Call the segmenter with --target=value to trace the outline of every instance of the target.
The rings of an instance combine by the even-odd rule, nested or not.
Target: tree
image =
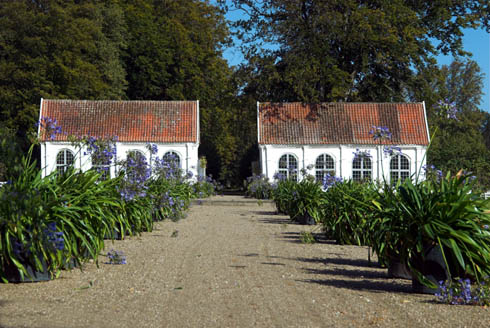
[[[320,1],[308,0],[266,0],[262,1],[232,0],[233,6],[244,11],[248,15],[234,24],[238,36],[243,43],[248,64],[243,68],[255,73],[246,86],[257,92],[257,98],[267,98],[272,101],[300,101],[311,102],[334,101],[402,101],[405,82],[412,79],[415,71],[423,68],[431,62],[431,57],[438,52],[464,54],[461,41],[461,28],[484,26],[489,29],[490,4],[485,0],[432,1],[374,0],[367,1],[349,0]],[[441,43],[436,47],[432,46],[431,37]],[[227,8],[227,1],[221,1],[223,6]],[[272,46],[264,48],[262,42]]]
[[[124,1],[124,9],[128,30],[128,46],[124,54],[124,59],[129,85],[127,93],[129,99],[181,100],[196,99],[200,101],[201,131],[200,155],[206,156],[208,161],[208,171],[216,178],[223,180],[236,180],[236,175],[233,167],[236,160],[237,140],[231,127],[234,112],[231,106],[234,93],[232,79],[232,72],[222,55],[224,47],[229,41],[229,30],[221,10],[205,1],[189,0],[167,0],[161,1],[140,0],[136,1]]]
[[[469,59],[457,58],[448,66],[443,66],[439,69],[432,66],[429,71],[420,73],[417,80],[426,82],[417,84],[418,88],[412,94],[412,101],[419,101],[428,98],[427,107],[428,118],[431,133],[435,135],[428,153],[428,162],[445,171],[457,172],[461,169],[473,172],[478,178],[481,186],[490,187],[490,152],[485,143],[484,135],[482,134],[487,114],[478,108],[482,98],[483,76],[477,63]],[[445,108],[441,108],[441,103],[448,104],[456,111],[456,120],[449,118]]]
[[[0,9],[0,121],[15,131],[25,149],[29,142],[28,134],[35,134],[34,124],[37,120],[40,98],[102,99],[107,98],[123,98],[126,86],[125,75],[119,53],[124,46],[124,22],[115,0],[69,1],[46,0],[26,1],[1,1]]]

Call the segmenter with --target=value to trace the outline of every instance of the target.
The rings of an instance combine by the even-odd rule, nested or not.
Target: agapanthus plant
[[[380,140],[380,141],[385,140],[391,140],[392,136],[392,134],[386,126],[372,126],[372,128],[369,133],[373,138],[375,141]]]
[[[390,157],[394,155],[397,155],[402,153],[400,147],[392,145],[385,145],[383,148],[383,152],[386,157]]]
[[[453,305],[475,305],[486,306],[490,305],[490,279],[487,277],[486,279],[472,286],[470,279],[459,279],[455,280],[439,281],[438,291],[434,294],[440,302]]]
[[[246,186],[246,192],[247,196],[256,198],[257,199],[267,199],[271,198],[272,187],[268,179],[265,175],[262,174],[258,175],[254,175],[247,178],[245,188]]]
[[[61,134],[62,133],[62,129],[60,125],[58,125],[57,119],[53,119],[49,117],[41,117],[40,121],[36,123],[36,127],[40,127],[44,130],[44,134],[49,137],[50,140],[54,140],[57,134]]]
[[[359,150],[357,147],[355,152],[353,152],[354,156],[354,161],[358,159],[365,158],[372,158],[372,155],[370,154],[370,150]]]
[[[150,178],[151,174],[151,170],[144,155],[136,150],[132,152],[129,152],[126,160],[119,162],[120,168],[120,172],[124,174],[124,176],[121,181],[121,185],[117,188],[122,198],[126,201],[130,201],[137,197],[146,197],[146,190],[148,189],[147,182]]]
[[[119,265],[120,264],[127,264],[126,257],[122,251],[113,250],[113,249],[107,253],[108,263],[109,264]]]
[[[433,107],[436,109],[436,113],[440,116],[444,118],[446,118],[454,120],[458,120],[457,115],[459,112],[456,106],[455,102],[451,102],[447,99],[443,100],[439,100],[437,104]]]
[[[338,177],[334,175],[331,175],[328,173],[324,176],[323,181],[323,189],[326,190],[327,190],[335,185],[339,183],[342,183],[343,181],[342,177]]]
[[[81,142],[86,148],[86,152],[84,152],[84,155],[90,155],[93,167],[101,174],[103,179],[107,178],[109,175],[110,166],[114,164],[117,157],[117,153],[116,142],[118,141],[118,137],[116,136],[109,138],[99,138],[91,136],[81,138]]]
[[[428,165],[423,165],[422,168],[424,171],[426,179],[432,179],[436,181],[440,181],[442,179],[443,175],[442,171],[438,169],[432,164],[426,164]]]

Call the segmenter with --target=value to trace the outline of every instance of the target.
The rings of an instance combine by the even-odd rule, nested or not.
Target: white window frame
[[[60,150],[59,150],[56,156],[56,168],[55,166],[56,171],[60,174],[66,172],[67,168],[75,164],[75,155],[70,149],[64,148]],[[68,154],[72,155],[71,156],[72,162],[68,164]],[[62,156],[62,163],[59,163],[59,158],[61,154]]]
[[[102,180],[106,180],[111,178],[111,164],[98,164],[94,163],[93,158],[91,158],[92,169],[96,169],[99,173],[101,173],[100,179]]]
[[[323,153],[316,158],[315,163],[315,177],[316,181],[322,182],[327,173],[331,175],[331,176],[335,176],[336,171],[335,170],[335,162],[334,157],[326,153]],[[318,161],[321,160],[321,162]],[[331,168],[330,166],[331,163]]]
[[[362,181],[367,180],[372,181],[373,172],[372,167],[372,160],[368,156],[362,155],[361,156],[355,157],[352,162],[352,179],[355,181]],[[359,172],[360,173],[359,178],[356,178],[356,176],[355,172]],[[356,167],[356,162],[359,161],[359,167]],[[366,164],[369,163],[369,165]],[[366,167],[369,166],[368,168]]]
[[[163,156],[162,159],[165,159],[167,155],[173,154],[174,155],[177,157],[178,168],[181,169],[182,167],[182,158],[180,154],[177,151],[173,150],[168,150],[170,151],[166,151]]]
[[[399,180],[405,180],[405,179],[410,177],[411,173],[411,166],[410,159],[404,154],[396,154],[390,157],[390,180],[393,184]],[[408,167],[404,166],[402,168],[402,163],[402,159],[406,160],[406,163],[403,163],[404,164],[408,164]],[[397,162],[395,164],[394,161],[396,158]]]
[[[296,182],[298,179],[298,159],[295,154],[290,153],[286,153],[286,154],[281,155],[278,162],[278,172],[283,175],[288,179],[293,178]],[[286,155],[286,167],[281,167],[281,161]],[[296,165],[295,166],[294,171],[290,168],[292,163],[291,162],[291,158],[294,159]]]

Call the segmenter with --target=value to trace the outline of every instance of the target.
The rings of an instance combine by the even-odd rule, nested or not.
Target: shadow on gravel
[[[276,216],[279,214],[275,211],[251,211],[252,214],[259,215],[272,215]]]
[[[249,257],[257,257],[260,255],[257,253],[247,253],[249,254],[244,254],[238,256]]]
[[[340,276],[359,278],[379,279],[383,279],[388,277],[387,272],[371,271],[355,269],[356,270],[351,270],[342,268],[328,269],[319,269],[303,268],[304,271],[310,274],[322,274]]]
[[[277,224],[298,224],[294,222],[287,218],[261,218],[258,220],[260,223]]]
[[[358,267],[381,268],[378,263],[373,261],[369,262],[368,260],[361,259],[339,258],[296,258],[296,260],[309,263],[319,263],[328,264],[345,265]],[[345,256],[345,254],[335,253],[329,253],[329,255]]]
[[[361,281],[357,280],[327,279],[309,279],[305,280],[295,280],[299,282],[321,284],[319,285],[329,286],[354,290],[364,290],[376,292],[393,292],[413,294],[411,284],[406,284],[400,283],[393,281],[384,281],[362,280]]]
[[[281,235],[282,240],[285,241],[293,243],[303,243],[301,240],[301,232],[283,232]],[[325,238],[324,234],[322,233],[312,233],[315,239],[315,243],[318,244],[335,244],[335,241]]]
[[[284,263],[272,262],[262,262],[260,263],[266,265],[281,266],[285,266],[285,264]]]

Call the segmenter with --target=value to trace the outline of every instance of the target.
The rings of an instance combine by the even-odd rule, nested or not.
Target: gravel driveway
[[[106,250],[114,249],[126,253],[128,263],[124,265],[106,265],[106,258],[102,255],[98,269],[94,264],[87,264],[83,271],[77,269],[63,273],[59,279],[42,283],[0,284],[0,327],[267,327],[490,327],[490,309],[471,306],[450,306],[436,303],[434,296],[411,294],[411,282],[387,278],[385,269],[378,268],[367,261],[367,247],[340,246],[326,241],[314,244],[300,243],[300,233],[315,228],[293,224],[284,216],[276,215],[272,203],[261,204],[234,196],[216,196],[217,204],[193,205],[187,218],[178,222],[164,222],[156,224],[154,231],[122,241],[108,242]]]

